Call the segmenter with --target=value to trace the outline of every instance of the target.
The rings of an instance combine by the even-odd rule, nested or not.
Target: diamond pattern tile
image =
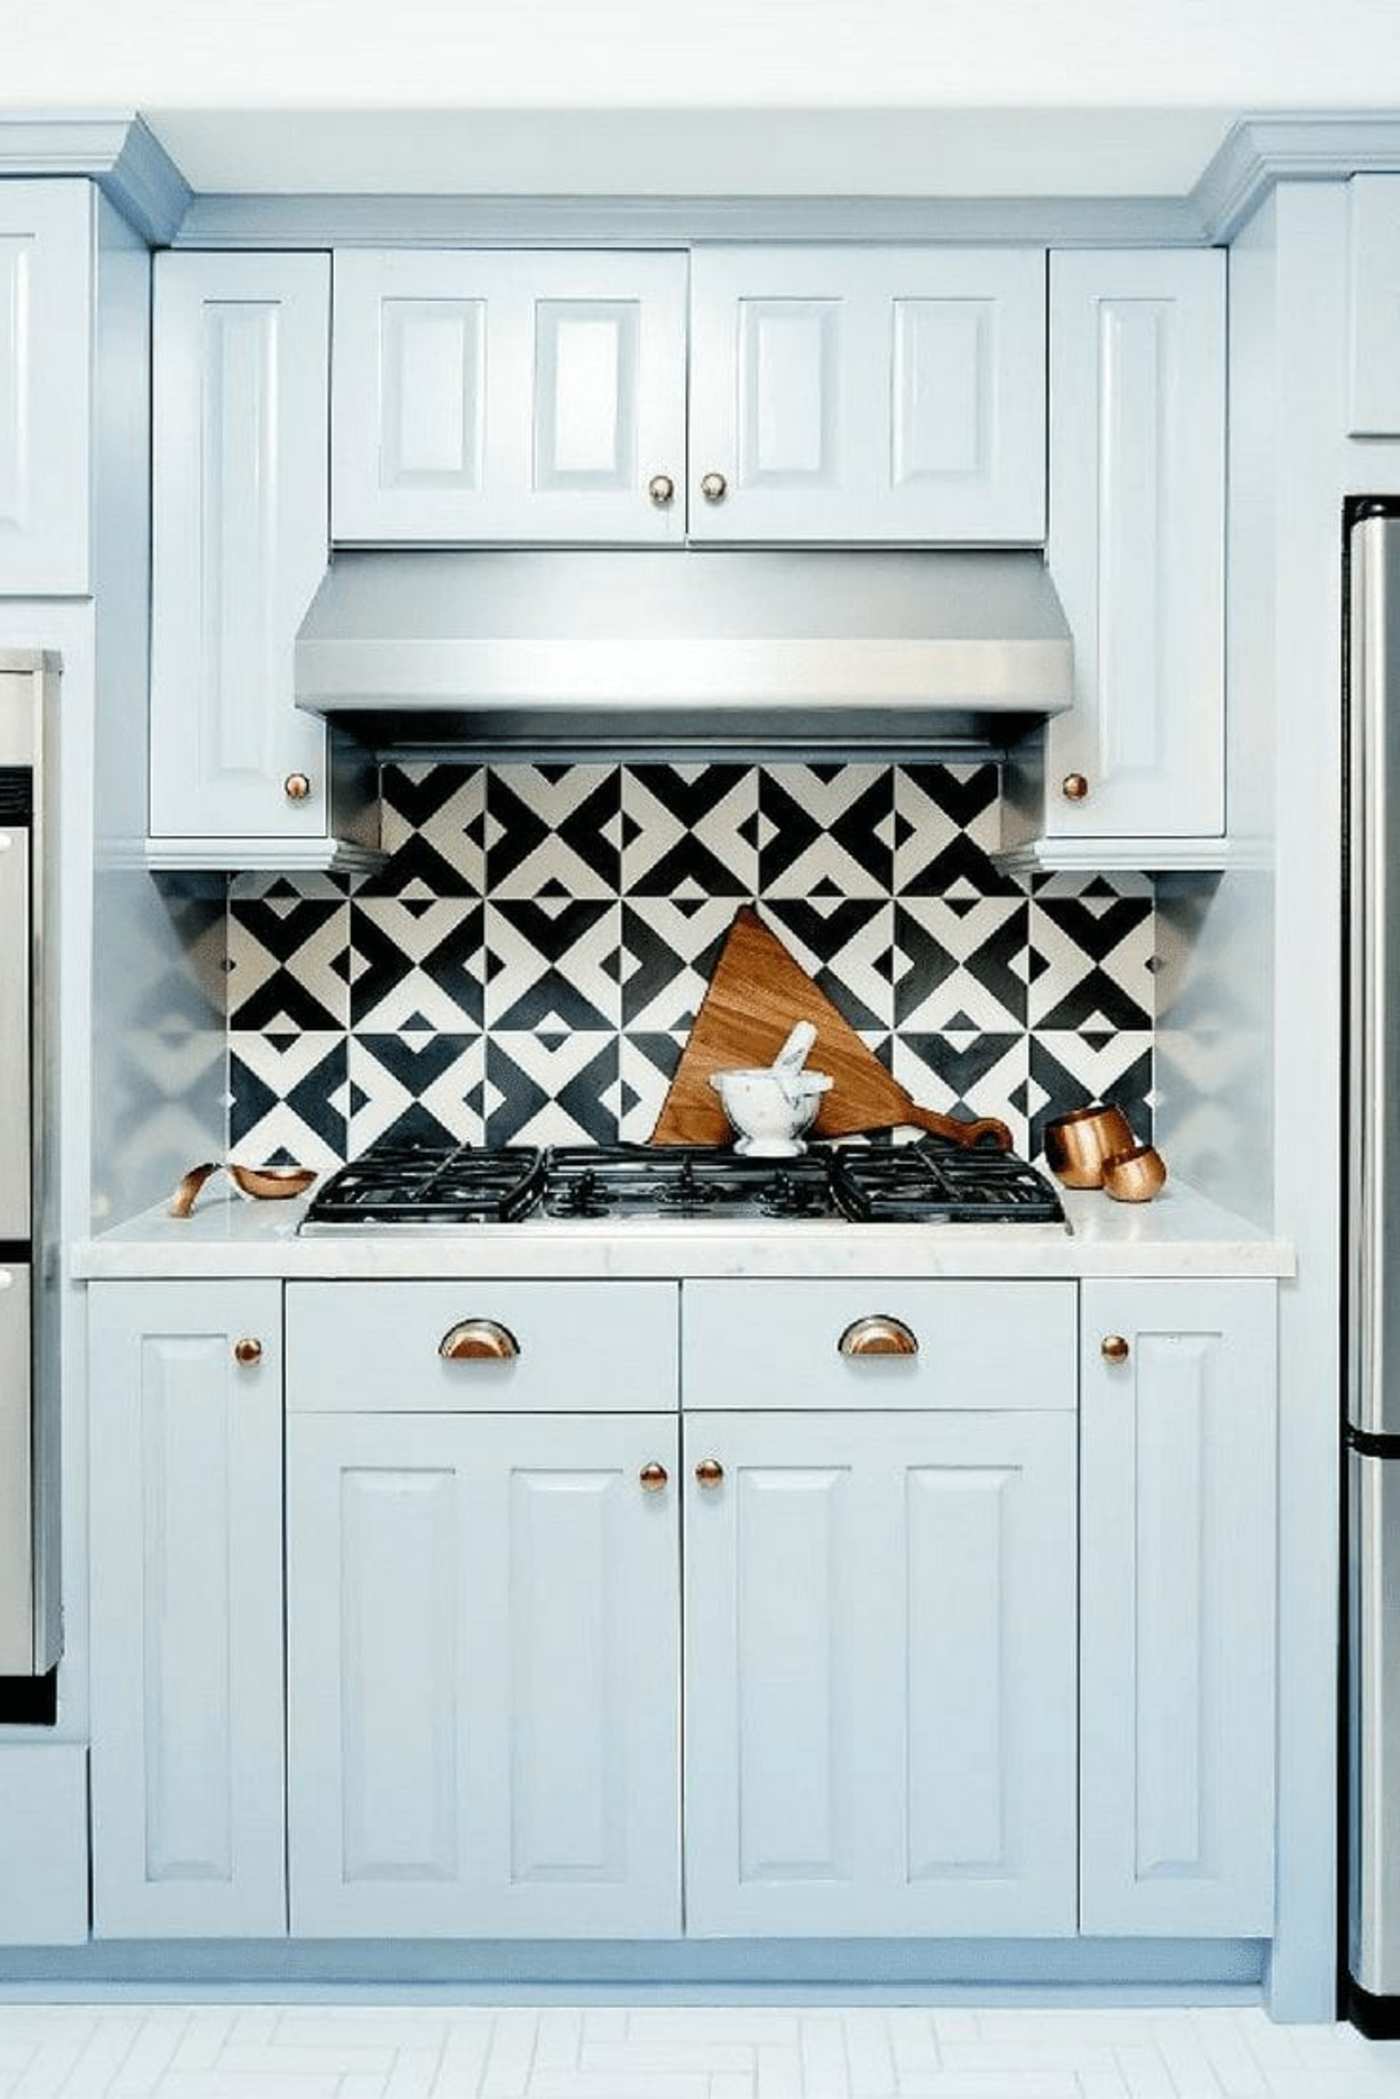
[[[804,764],[404,764],[382,770],[387,866],[354,888],[342,877],[240,876],[232,883],[226,932],[232,1147],[240,1159],[296,1158],[323,1167],[389,1135],[476,1142],[647,1139],[736,908],[752,902],[802,965],[920,1102],[957,1112],[1000,1115],[1035,1156],[1050,1116],[1095,1097],[1119,1100],[1143,1135],[1151,1130],[1157,926],[1150,880],[1134,875],[1007,877],[990,861],[1001,821],[995,765]]]

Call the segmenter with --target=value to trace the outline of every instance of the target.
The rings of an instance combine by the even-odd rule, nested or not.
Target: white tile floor
[[[1274,2027],[1259,2010],[902,2010],[464,2008],[377,2003],[267,2006],[0,2004],[0,2094],[5,2099],[447,2099],[1400,2099],[1400,2044],[1368,2045],[1348,2027]]]

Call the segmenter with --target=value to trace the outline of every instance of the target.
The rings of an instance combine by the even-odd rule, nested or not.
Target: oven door
[[[26,827],[0,822],[0,1247],[27,1244],[31,1234],[31,1071],[30,832]]]
[[[31,1270],[27,1263],[0,1264],[0,1676],[22,1676],[32,1673],[35,1662],[34,1584],[34,1538],[30,1329],[31,1309]]]

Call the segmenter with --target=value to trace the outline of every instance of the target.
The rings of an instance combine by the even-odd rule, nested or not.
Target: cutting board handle
[[[1011,1132],[1005,1123],[995,1118],[967,1120],[949,1116],[911,1103],[907,1119],[910,1123],[931,1133],[951,1140],[964,1148],[972,1148],[993,1139],[998,1151],[1010,1151],[1012,1147]]]

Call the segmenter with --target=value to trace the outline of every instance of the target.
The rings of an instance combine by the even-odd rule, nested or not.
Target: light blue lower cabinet
[[[275,1282],[99,1282],[90,1287],[90,1475],[93,1929],[98,1937],[270,1937],[285,1933],[282,1516],[282,1286]]]
[[[1082,1303],[1081,1928],[1086,1934],[1269,1937],[1273,1932],[1276,1696],[1276,1292],[1271,1281],[1086,1283]]]
[[[696,1935],[1066,1935],[1076,1931],[1076,1422],[1072,1412],[692,1413],[685,1420],[686,1709],[685,1714],[687,1929]]]
[[[680,1932],[678,1431],[676,1415],[362,1415],[298,1414],[288,1418],[289,1819],[292,1932],[304,1936],[639,1939]]]

